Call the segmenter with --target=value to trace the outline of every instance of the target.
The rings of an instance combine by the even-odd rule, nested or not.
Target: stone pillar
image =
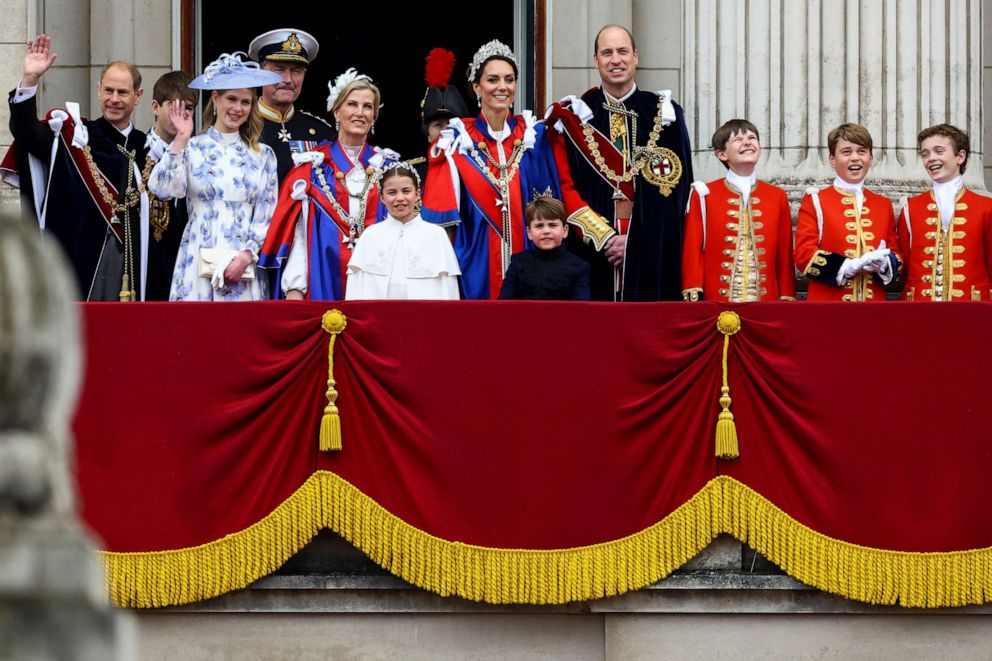
[[[930,185],[917,154],[916,135],[921,128],[943,122],[953,123],[971,134],[973,150],[965,177],[969,186],[983,188],[981,93],[981,56],[982,0],[806,0],[684,0],[685,91],[682,98],[687,109],[698,179],[721,177],[724,171],[707,147],[713,132],[723,121],[740,116],[752,120],[760,130],[764,152],[758,175],[798,193],[807,185],[822,184],[834,176],[827,162],[826,135],[834,126],[848,121],[865,125],[873,135],[875,164],[868,180],[872,187],[895,196]]]
[[[118,639],[123,616],[111,611],[103,585],[102,565],[93,550],[95,543],[84,533],[74,514],[74,490],[69,468],[70,417],[76,401],[80,372],[77,311],[71,301],[72,283],[56,245],[42,240],[36,226],[0,213],[0,658],[44,661],[60,659],[101,660],[134,656]]]

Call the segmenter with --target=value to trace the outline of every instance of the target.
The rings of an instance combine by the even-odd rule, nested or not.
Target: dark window
[[[295,27],[310,32],[320,42],[320,52],[309,70],[297,107],[322,117],[333,124],[333,117],[326,111],[327,83],[350,66],[372,77],[381,92],[384,105],[370,143],[397,150],[405,158],[421,157],[426,150],[426,141],[421,132],[420,105],[425,92],[424,65],[427,53],[434,47],[444,47],[456,53],[456,63],[451,83],[457,86],[472,113],[477,110],[474,94],[466,86],[466,70],[473,54],[481,44],[495,38],[513,46],[513,0],[499,0],[483,4],[426,1],[405,3],[389,3],[367,0],[356,3],[294,3],[269,5],[269,12],[217,11],[217,2],[199,2],[202,13],[202,63],[208,63],[224,52],[245,51],[253,37],[268,30],[285,27]],[[527,90],[518,90],[516,110],[529,106]]]

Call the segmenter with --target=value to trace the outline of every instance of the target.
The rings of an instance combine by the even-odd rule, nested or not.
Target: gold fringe
[[[728,370],[728,359],[730,340],[730,336],[739,332],[741,325],[739,316],[734,311],[722,311],[719,316],[717,322],[717,328],[723,336],[722,367],[722,379],[721,396],[719,400],[722,410],[718,417],[715,439],[716,443],[715,452],[717,457],[723,459],[733,459],[739,456],[738,438],[734,417],[730,409],[732,401],[729,393]]]
[[[799,523],[744,484],[723,475],[712,480],[688,501],[658,523],[628,537],[586,547],[546,550],[485,548],[437,538],[402,521],[344,479],[332,473],[320,470],[266,518],[248,528],[202,546],[169,551],[141,553],[104,553],[112,599],[119,606],[144,608],[191,603],[242,588],[279,567],[325,527],[338,533],[387,570],[417,586],[443,595],[493,603],[553,604],[607,597],[638,589],[660,580],[698,554],[719,534],[727,532],[769,558],[790,575],[816,588],[868,603],[924,607],[958,606],[992,601],[992,548],[943,553],[909,553],[864,547],[829,538]]]
[[[347,317],[339,310],[335,309],[323,313],[321,328],[330,334],[328,349],[328,376],[326,396],[328,403],[324,410],[321,422],[319,438],[319,450],[325,452],[342,450],[342,436],[339,412],[336,402],[338,394],[335,388],[336,383],[333,374],[333,351],[337,335],[344,331],[347,325]]]

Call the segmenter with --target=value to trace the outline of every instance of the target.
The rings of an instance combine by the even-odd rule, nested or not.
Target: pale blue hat
[[[224,53],[206,67],[203,73],[195,78],[188,86],[192,89],[207,90],[217,90],[261,87],[282,82],[282,77],[275,72],[261,69],[258,63],[251,61],[242,61],[241,56],[248,56],[244,53],[240,51],[231,54]]]

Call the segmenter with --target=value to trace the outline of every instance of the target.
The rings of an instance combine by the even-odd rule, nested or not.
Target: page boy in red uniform
[[[899,244],[907,262],[907,279],[904,289],[905,300],[954,301],[989,301],[992,293],[992,201],[964,187],[963,178],[970,150],[969,136],[954,126],[942,124],[922,130],[918,137],[918,146],[927,172],[933,181],[932,189],[907,200],[899,219]]]
[[[795,278],[791,255],[792,222],[787,197],[784,190],[757,179],[755,171],[761,152],[758,130],[750,121],[735,118],[723,124],[714,134],[712,144],[717,157],[727,169],[726,177],[708,183],[694,182],[686,219],[682,267],[683,299],[690,302],[703,299],[736,302],[795,299]]]
[[[831,185],[820,190],[809,188],[801,204],[797,222],[794,253],[796,266],[808,277],[808,300],[827,301],[885,301],[884,287],[897,277],[902,262],[896,251],[896,237],[893,207],[888,199],[865,188],[864,181],[873,160],[871,136],[866,128],[858,124],[844,123],[828,134],[829,162],[837,174]]]

